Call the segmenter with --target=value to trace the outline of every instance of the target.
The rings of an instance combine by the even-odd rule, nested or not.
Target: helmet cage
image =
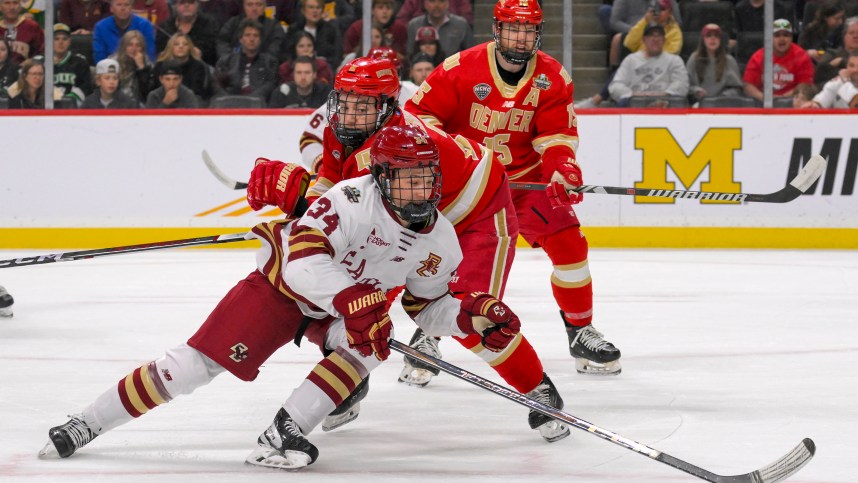
[[[372,174],[383,198],[387,203],[390,209],[406,222],[410,224],[430,221],[437,208],[441,198],[441,177],[440,168],[437,164],[420,162],[412,166],[403,166],[397,167],[392,163],[385,162],[372,165]],[[392,183],[396,180],[402,180],[406,186],[410,183],[405,180],[420,177],[424,178],[424,194],[425,202],[422,197],[419,201],[395,195]],[[403,188],[397,191],[401,193],[411,191],[412,189]],[[429,193],[425,193],[427,189]]]
[[[398,98],[382,95],[376,97],[366,96],[361,100],[343,100],[348,93],[364,96],[363,94],[352,91],[341,91],[333,90],[329,93],[326,110],[327,120],[337,139],[345,146],[355,148],[359,147],[391,117],[398,107]],[[369,104],[373,104],[377,113],[375,122],[358,123],[350,127],[340,123],[339,118],[344,111],[355,113],[361,112],[362,108],[368,108]]]
[[[494,17],[493,36],[497,50],[504,59],[509,63],[518,65],[527,63],[536,53],[540,49],[541,45],[543,25],[542,23],[535,24],[528,21],[517,20],[513,21],[505,21]],[[507,45],[511,44],[510,37],[510,29],[501,29],[503,24],[514,25],[519,24],[536,26],[536,35],[533,48],[528,51],[503,47],[501,39],[505,40]]]

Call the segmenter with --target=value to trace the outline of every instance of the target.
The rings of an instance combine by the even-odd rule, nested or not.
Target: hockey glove
[[[468,295],[462,300],[460,312],[457,318],[457,324],[462,332],[480,334],[482,338],[482,345],[494,352],[499,352],[505,349],[520,331],[520,323],[519,319],[508,306],[496,298],[486,293],[475,292]]]
[[[552,162],[542,161],[546,164],[544,173],[547,182],[546,193],[553,208],[566,207],[582,202],[583,194],[571,190],[583,184],[581,169],[572,157],[563,157]]]
[[[256,163],[251,173],[247,189],[247,197],[248,203],[253,210],[257,211],[268,205],[278,206],[287,216],[293,214],[301,199],[306,192],[309,184],[309,175],[305,169],[299,165],[295,164],[269,160],[265,158],[257,158]]]
[[[367,357],[374,355],[379,360],[384,362],[390,354],[388,340],[391,335],[392,324],[387,311],[387,298],[384,292],[367,284],[357,284],[342,291],[333,298],[333,304],[336,310],[343,316],[349,345],[363,355]]]

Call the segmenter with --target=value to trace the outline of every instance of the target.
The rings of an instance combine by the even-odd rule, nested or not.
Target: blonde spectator
[[[727,53],[726,45],[723,41],[723,32],[718,24],[708,24],[703,27],[697,49],[689,58],[686,67],[689,74],[690,88],[689,93],[698,101],[705,97],[725,96],[734,97],[742,95],[743,86],[738,65],[734,58]]]
[[[146,53],[147,49],[146,42],[143,35],[138,31],[132,30],[127,32],[122,36],[116,51],[110,58],[116,60],[120,66],[119,80],[120,84],[120,89],[124,94],[142,104],[151,89],[153,70],[153,66]]]
[[[209,99],[213,93],[212,82],[208,67],[197,57],[199,50],[195,48],[193,41],[189,35],[184,33],[175,33],[168,41],[165,49],[159,56],[154,67],[153,78],[159,78],[163,73],[161,68],[166,61],[175,61],[179,67],[182,84],[192,90],[196,96],[203,100]]]

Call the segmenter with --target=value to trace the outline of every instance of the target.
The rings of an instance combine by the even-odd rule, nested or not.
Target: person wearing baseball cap
[[[736,61],[727,51],[727,43],[720,26],[713,23],[704,25],[701,31],[701,35],[696,50],[690,55],[686,64],[690,82],[690,92],[696,101],[707,97],[721,96],[726,97],[736,97],[741,96],[743,89],[740,70]]]
[[[432,59],[433,66],[439,65],[447,57],[441,45],[439,37],[438,30],[432,26],[421,26],[417,31],[414,41],[414,50],[411,54],[411,58],[420,53],[427,55]]]
[[[147,97],[146,108],[197,108],[201,106],[199,100],[192,90],[182,84],[182,63],[177,60],[166,60],[159,64],[160,66],[158,78],[161,86],[149,93]]]
[[[773,92],[776,97],[789,97],[797,85],[803,83],[813,84],[814,70],[813,62],[806,51],[793,42],[793,31],[791,23],[786,19],[781,18],[774,21],[773,26]],[[760,48],[750,58],[743,77],[745,95],[763,102],[763,73],[764,49]]]
[[[670,0],[654,0],[651,7],[644,16],[630,29],[623,42],[624,46],[631,52],[644,50],[643,37],[656,26],[660,26],[665,39],[663,51],[678,55],[682,48],[683,42],[682,31],[672,12],[672,4]]]
[[[116,60],[107,58],[98,62],[96,66],[96,73],[95,82],[97,87],[94,92],[85,98],[81,106],[84,109],[135,109],[139,107],[138,103],[123,93],[119,89],[119,83],[120,65]]]
[[[71,51],[71,31],[69,26],[63,23],[55,23],[53,30],[53,47],[54,71],[53,75],[54,86],[62,90],[62,97],[72,99],[75,103],[75,107],[80,106],[86,96],[92,93],[93,88],[89,64],[86,58],[82,55]]]

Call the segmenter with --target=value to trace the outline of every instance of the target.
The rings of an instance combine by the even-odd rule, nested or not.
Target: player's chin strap
[[[808,463],[815,453],[815,444],[811,439],[805,438],[791,451],[774,462],[751,473],[732,476],[721,476],[600,427],[535,400],[513,390],[497,384],[444,361],[425,354],[391,338],[389,344],[390,349],[420,361],[428,365],[543,414],[595,435],[603,439],[707,481],[718,482],[775,483],[786,479]]]

